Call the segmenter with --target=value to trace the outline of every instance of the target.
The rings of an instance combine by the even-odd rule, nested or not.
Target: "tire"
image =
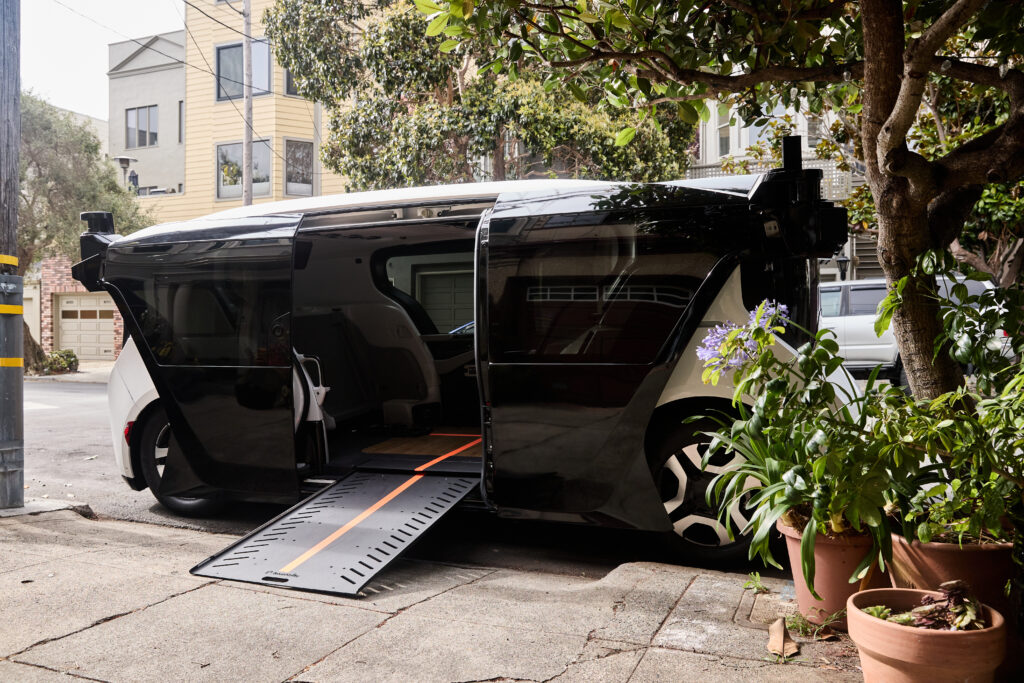
[[[713,430],[718,426],[708,420],[678,425],[664,438],[655,458],[654,479],[662,503],[673,525],[673,531],[666,534],[666,540],[673,552],[690,561],[710,564],[731,563],[747,559],[750,537],[737,535],[749,519],[738,504],[731,512],[735,541],[730,540],[724,527],[718,521],[718,510],[706,502],[705,493],[714,476],[739,460],[740,455],[720,453],[710,462],[706,471],[701,471],[700,464],[711,438],[699,433]]]
[[[191,517],[203,517],[217,515],[224,507],[223,501],[212,499],[161,495],[159,491],[163,468],[171,432],[165,412],[161,407],[149,413],[142,425],[139,440],[139,462],[143,477],[152,494],[162,506],[179,515]]]

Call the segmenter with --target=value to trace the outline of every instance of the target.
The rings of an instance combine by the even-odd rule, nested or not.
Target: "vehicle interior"
[[[313,384],[328,388],[321,406],[324,427],[321,448],[315,447],[312,427],[298,432],[297,451],[314,472],[340,474],[354,467],[411,470],[448,453],[446,466],[457,471],[479,472],[480,403],[474,363],[473,308],[473,264],[478,211],[472,218],[454,215],[421,219],[363,223],[356,217],[327,217],[309,227],[297,237],[293,289],[292,344]]]

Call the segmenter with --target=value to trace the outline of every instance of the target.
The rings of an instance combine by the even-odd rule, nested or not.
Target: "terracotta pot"
[[[847,610],[850,637],[858,647],[865,682],[904,683],[920,682],[935,683],[981,683],[994,680],[994,673],[1005,654],[1004,618],[996,611],[986,605],[984,609],[989,628],[970,631],[943,631],[904,626],[873,617],[861,611],[864,606],[885,605],[898,612],[906,611],[918,605],[924,595],[940,596],[938,592],[897,588],[860,591],[848,599]]]
[[[810,623],[821,624],[833,614],[845,608],[848,597],[860,589],[860,582],[850,583],[849,578],[870,550],[873,541],[868,535],[833,538],[819,534],[816,539],[814,552],[815,562],[815,590],[822,599],[818,600],[811,593],[802,572],[800,555],[801,537],[800,532],[778,521],[777,529],[785,536],[799,611]],[[865,588],[878,588],[888,586],[889,580],[876,566]],[[842,630],[846,628],[845,618],[830,623],[832,627]]]
[[[1005,593],[1005,585],[1015,572],[1012,556],[1012,543],[987,544],[983,545],[912,541],[908,543],[903,537],[893,534],[893,561],[889,571],[893,587],[936,590],[942,582],[957,579],[964,580],[982,603],[988,605],[1008,618],[1014,612],[1010,600]],[[1013,619],[1008,619],[1006,626],[1007,657],[998,673],[1006,680],[1024,680],[1024,653],[1020,645],[1020,625],[1014,623]]]
[[[940,584],[955,579],[964,580],[981,602],[990,606],[1005,615],[1010,613],[1010,602],[1004,591],[1007,581],[1013,576],[1012,543],[988,544],[984,545],[947,543],[922,543],[916,540],[909,544],[902,536],[893,534],[893,561],[890,574],[893,587],[937,590]]]

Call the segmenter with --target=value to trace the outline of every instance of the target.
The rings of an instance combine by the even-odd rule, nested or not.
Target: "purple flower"
[[[713,327],[709,330],[697,351],[698,358],[703,364],[705,368],[720,371],[739,368],[759,353],[758,344],[752,337],[751,332],[755,327],[767,330],[782,325],[788,313],[788,308],[783,304],[765,300],[759,322],[757,318],[757,310],[751,311],[747,325],[742,328],[730,322]],[[726,343],[728,336],[739,330],[730,349]]]
[[[788,307],[784,304],[769,300],[763,302],[764,307],[761,320],[760,327],[767,329],[771,327],[783,324],[788,315]],[[756,324],[757,308],[749,313],[748,324],[752,326]]]

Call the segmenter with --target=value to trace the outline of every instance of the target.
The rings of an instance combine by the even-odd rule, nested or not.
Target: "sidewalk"
[[[47,375],[25,375],[25,381],[31,381],[69,382],[78,383],[95,383],[106,384],[108,380],[115,361],[98,360],[100,361],[80,361],[78,371],[74,373]]]
[[[767,623],[792,607],[790,582],[765,579],[772,593],[756,597],[741,587],[746,576],[652,563],[623,564],[599,581],[574,576],[402,560],[367,587],[364,598],[352,599],[193,577],[187,569],[235,539],[227,536],[136,523],[87,519],[67,509],[0,519],[0,680],[37,681],[68,680],[63,674],[102,681],[485,681],[859,681],[855,649],[849,641],[801,643],[801,653],[788,664],[774,664],[766,651]]]

